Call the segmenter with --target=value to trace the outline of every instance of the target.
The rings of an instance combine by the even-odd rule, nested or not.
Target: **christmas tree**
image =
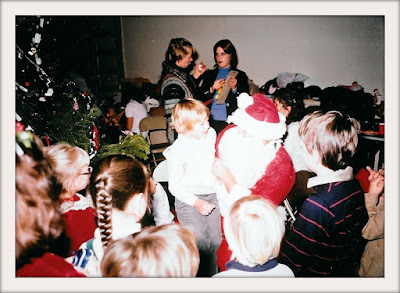
[[[98,153],[103,154],[124,153],[146,160],[149,152],[149,146],[142,136],[138,135],[133,139],[121,133],[121,140],[120,145],[111,146],[102,143],[96,125],[101,125],[102,113],[88,87],[71,79],[67,74],[57,53],[57,40],[52,29],[54,18],[37,16],[16,17],[16,48],[17,52],[16,69],[16,106],[17,120],[22,120],[23,124],[32,128],[34,133],[40,137],[48,145],[63,141],[82,148],[93,158]]]

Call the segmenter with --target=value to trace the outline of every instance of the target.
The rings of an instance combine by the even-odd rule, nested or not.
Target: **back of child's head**
[[[319,155],[321,160],[321,164],[326,167],[333,170],[345,169],[351,162],[351,159],[355,153],[358,142],[358,132],[360,129],[360,123],[355,119],[338,111],[330,111],[324,114],[322,111],[316,111],[305,116],[300,123],[299,128],[299,135],[307,150],[310,154],[315,150]]]
[[[208,107],[204,105],[201,101],[191,98],[186,98],[181,100],[177,103],[173,109],[172,114],[172,119],[175,130],[179,133],[184,133],[188,132],[192,130],[195,124],[201,121],[205,118],[209,118],[210,113]]]
[[[88,153],[79,147],[68,144],[69,143],[60,142],[48,147],[47,148],[47,153],[49,157],[49,160],[53,167],[57,180],[62,186],[62,193],[72,193],[72,184],[74,180],[78,177],[80,173],[82,168],[90,163],[90,159]]]
[[[224,218],[224,228],[226,239],[232,252],[232,259],[236,258],[239,263],[251,267],[258,265],[262,265],[278,256],[282,239],[285,231],[284,220],[279,214],[276,207],[270,201],[258,196],[246,196],[234,202],[230,209],[228,216]]]
[[[89,186],[91,196],[96,207],[102,243],[105,248],[112,236],[113,229],[111,220],[112,216],[112,209],[117,209],[121,211],[125,210],[128,202],[135,196],[142,193],[147,204],[148,198],[149,181],[150,175],[144,164],[132,157],[124,155],[112,155],[104,158],[97,162],[93,169]],[[143,215],[137,215],[140,220]]]
[[[195,236],[190,230],[179,224],[168,224],[170,225],[154,226],[145,228],[139,233],[111,242],[106,250],[101,263],[101,269],[103,277],[193,277],[197,274],[200,259]]]
[[[15,228],[16,236],[16,254],[17,266],[21,266],[25,259],[32,257],[38,257],[46,251],[50,242],[58,237],[62,232],[64,228],[64,222],[57,205],[58,194],[55,190],[57,186],[52,167],[47,159],[43,146],[39,138],[35,136],[35,147],[40,148],[29,154],[25,153],[16,157],[16,200]],[[43,150],[42,154],[38,153]]]
[[[284,88],[277,90],[274,94],[274,101],[278,101],[283,105],[280,105],[286,109],[290,106],[290,111],[289,115],[286,117],[286,123],[289,124],[292,122],[299,121],[303,118],[305,114],[304,107],[304,103],[302,98],[299,94],[292,90],[285,88]]]

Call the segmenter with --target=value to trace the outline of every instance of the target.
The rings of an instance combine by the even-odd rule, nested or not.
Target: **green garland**
[[[100,146],[99,151],[93,159],[93,161],[96,161],[107,156],[112,155],[120,154],[133,156],[136,158],[146,161],[150,152],[150,146],[141,134],[137,134],[135,135],[128,135],[123,138],[119,144],[113,144]]]

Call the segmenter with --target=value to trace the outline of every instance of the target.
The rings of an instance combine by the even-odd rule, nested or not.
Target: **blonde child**
[[[362,230],[362,235],[365,239],[369,240],[365,248],[360,264],[359,275],[362,277],[384,277],[384,194],[382,193],[384,188],[384,183],[383,168],[377,172],[375,172],[369,167],[366,168],[370,173],[369,179],[370,183],[368,191],[369,192],[364,194],[366,208],[368,213],[369,219],[367,223]]]
[[[188,98],[179,101],[172,111],[172,119],[174,127],[178,134],[178,139],[169,147],[163,153],[168,162],[169,183],[169,190],[175,198],[175,208],[179,222],[195,233],[200,254],[200,267],[198,276],[210,276],[216,273],[216,252],[222,240],[220,213],[215,191],[216,183],[216,178],[212,173],[212,166],[215,156],[216,131],[208,125],[209,111],[207,107],[198,100]]]
[[[62,187],[60,194],[60,207],[65,219],[66,227],[66,234],[70,240],[69,255],[73,255],[73,251],[78,250],[80,245],[94,236],[94,232],[97,227],[96,220],[96,213],[93,207],[92,201],[78,192],[85,189],[88,185],[92,167],[89,166],[90,161],[89,156],[82,148],[65,143],[58,143],[47,148],[49,160],[53,167],[55,172],[55,176]]]
[[[284,220],[279,213],[276,206],[269,201],[259,196],[246,196],[233,203],[228,214],[224,219],[224,230],[227,241],[232,251],[231,261],[226,264],[227,270],[214,275],[214,277],[294,277],[292,270],[287,266],[283,264],[279,264],[276,259],[279,254],[281,242],[285,231]]]
[[[104,255],[104,251],[107,247],[110,241],[122,238],[131,234],[139,232],[142,228],[140,222],[148,208],[148,195],[150,187],[150,174],[145,166],[133,157],[122,155],[111,155],[100,160],[96,165],[93,170],[89,185],[90,193],[95,204],[98,217],[98,228],[95,232],[95,237],[86,242],[81,245],[81,249],[86,252],[92,252],[92,257],[88,257],[87,264],[83,263],[82,267],[88,276],[100,276],[100,263]],[[75,258],[73,261],[75,267],[80,260]]]
[[[145,228],[139,233],[111,242],[107,248],[101,263],[102,276],[107,277],[195,277],[198,269],[200,259],[195,236],[190,230],[179,224],[170,224],[168,225],[154,226]]]
[[[299,132],[303,157],[308,169],[317,175],[308,180],[307,188],[314,187],[314,193],[310,194],[301,206],[292,227],[287,231],[283,243],[280,261],[289,266],[294,272],[296,277],[355,277],[365,245],[365,241],[361,235],[361,231],[367,221],[367,214],[364,202],[364,194],[357,180],[353,175],[353,169],[349,165],[357,147],[360,125],[358,121],[337,111],[330,111],[326,113],[314,112],[304,117],[300,123]]]

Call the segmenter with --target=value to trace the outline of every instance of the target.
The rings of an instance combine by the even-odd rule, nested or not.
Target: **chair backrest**
[[[159,116],[150,116],[142,119],[139,124],[139,128],[141,132],[147,132],[147,138],[148,142],[152,145],[169,143],[167,132],[167,121],[165,117]]]
[[[160,182],[168,182],[168,162],[169,161],[165,160],[161,162],[155,167],[155,168],[152,176],[155,181]]]

